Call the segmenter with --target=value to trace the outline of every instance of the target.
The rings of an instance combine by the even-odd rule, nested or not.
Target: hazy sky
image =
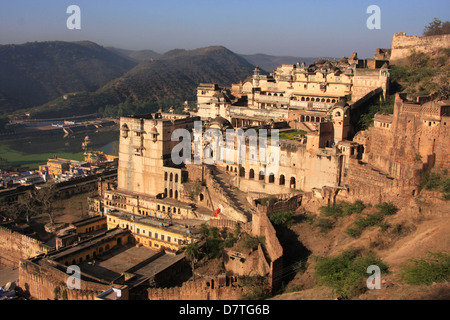
[[[389,48],[393,32],[405,32],[409,35],[421,35],[425,26],[436,17],[444,21],[450,20],[450,0],[389,0],[320,0],[312,1],[290,0],[168,0],[161,1],[145,0],[32,0],[0,0],[0,44],[21,43],[33,41],[60,40],[68,41],[89,40],[104,46],[113,46],[128,49],[150,49],[162,53],[175,48],[192,49],[213,45],[222,45],[237,53],[247,54],[260,53],[297,56],[328,56],[341,57],[357,51],[360,58],[373,57],[376,48]],[[65,12],[69,5],[78,5],[81,10],[81,30],[68,30],[65,22],[70,15]],[[378,5],[381,10],[381,30],[369,30],[365,24],[370,15],[366,11],[369,5]]]

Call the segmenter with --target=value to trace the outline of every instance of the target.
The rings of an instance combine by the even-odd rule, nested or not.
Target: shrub
[[[342,205],[340,204],[334,204],[336,205],[328,206],[323,206],[319,208],[320,213],[325,216],[328,217],[337,217],[342,216],[343,212]]]
[[[401,275],[403,280],[407,283],[413,285],[429,285],[435,282],[445,282],[450,280],[450,255],[446,252],[435,252],[437,253],[428,252],[426,257],[418,259],[410,259],[408,264],[402,270]]]
[[[360,200],[356,200],[353,204],[348,204],[344,205],[343,210],[343,214],[346,215],[350,215],[354,213],[360,213],[366,208],[365,204],[361,201]]]
[[[239,299],[246,300],[262,300],[266,299],[270,297],[270,290],[265,277],[259,276],[249,276],[245,275],[238,278],[240,285],[245,288],[245,294]]]
[[[384,215],[379,212],[375,212],[377,213],[370,214],[366,216],[359,217],[353,224],[352,226],[347,228],[345,231],[346,234],[352,237],[356,238],[360,236],[365,229],[372,226],[379,225],[383,222],[384,216]]]
[[[372,253],[365,253],[355,249],[349,249],[334,257],[321,258],[317,258],[317,262],[315,266],[315,270],[318,282],[322,285],[328,286],[334,289],[335,293],[345,298],[352,298],[358,296],[367,290],[365,279],[369,275],[365,272],[370,265],[376,265],[380,268],[381,272],[387,272],[388,268],[379,257]]]
[[[395,214],[398,210],[398,208],[394,205],[392,203],[384,202],[376,205],[376,209],[377,207],[379,209],[379,213],[383,215],[391,215]]]
[[[280,212],[272,214],[269,218],[273,224],[278,225],[284,225],[289,226],[293,221],[293,211],[282,211],[284,212]]]
[[[263,237],[254,237],[248,234],[245,234],[241,239],[243,247],[246,249],[251,251],[256,249],[258,246],[260,244],[264,245],[265,243],[265,238]]]
[[[334,225],[334,221],[330,219],[326,218],[319,218],[315,226],[319,228],[322,233],[325,233],[333,229]]]
[[[270,197],[260,199],[260,204],[263,206],[269,206],[269,205],[274,203],[277,202],[277,198],[274,196],[268,196]]]
[[[434,172],[427,171],[422,177],[422,180],[421,187],[427,190],[435,190],[439,188],[440,186],[440,175]]]
[[[361,213],[365,208],[366,207],[362,201],[358,200],[353,203],[353,204],[343,201],[340,202],[331,206],[323,206],[319,208],[320,213],[325,216],[328,217],[338,218],[339,217],[346,216],[350,215],[354,213]]]

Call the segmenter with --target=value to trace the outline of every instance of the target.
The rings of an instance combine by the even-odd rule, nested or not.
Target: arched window
[[[265,176],[263,171],[260,171],[259,174],[259,179],[260,181],[265,179]]]
[[[254,170],[252,169],[250,169],[249,174],[249,179],[254,179]]]
[[[173,173],[170,173],[170,181],[173,181]]]
[[[269,178],[269,183],[274,183],[274,174],[272,173],[270,173]]]
[[[175,183],[178,183],[178,174],[175,174]]]
[[[176,189],[175,194],[175,199],[178,199],[178,192]]]
[[[241,177],[245,177],[245,168],[243,167],[240,168],[239,176]]]
[[[290,188],[296,189],[294,188],[296,188],[296,181],[295,177],[291,177],[290,182]]]
[[[285,176],[284,175],[280,175],[279,181],[279,185],[285,185]]]
[[[166,182],[168,178],[168,174],[166,171],[164,175],[164,179]]]

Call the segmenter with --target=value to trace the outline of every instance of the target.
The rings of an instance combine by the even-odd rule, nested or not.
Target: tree
[[[434,18],[434,20],[427,25],[424,29],[423,35],[426,36],[449,34],[450,34],[450,21],[443,22],[439,19],[438,18]]]
[[[185,254],[191,264],[192,272],[194,274],[194,278],[195,276],[194,272],[195,264],[197,261],[199,257],[200,253],[197,243],[191,243],[187,245],[185,249]]]
[[[50,184],[32,193],[32,195],[30,198],[30,207],[34,215],[41,214],[45,214],[49,219],[50,226],[55,223],[56,212],[55,201],[57,190],[56,184]]]

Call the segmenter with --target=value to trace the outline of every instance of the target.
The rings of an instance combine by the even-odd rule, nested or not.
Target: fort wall
[[[57,298],[61,300],[65,299],[70,300],[94,300],[97,295],[111,288],[110,285],[86,281],[81,278],[80,283],[80,289],[68,289],[67,284],[67,280],[70,275],[58,269],[51,263],[49,261],[43,260],[39,264],[26,260],[22,260],[20,263],[19,274],[19,286],[26,292],[30,294],[33,299],[42,300],[53,300]]]
[[[243,295],[244,290],[237,282],[237,277],[230,277],[220,276],[206,280],[204,279],[186,282],[181,287],[163,288],[148,288],[148,299],[151,300],[237,300]]]
[[[439,48],[450,48],[450,34],[443,35],[427,36],[422,37],[416,36],[407,36],[405,32],[401,32],[399,33],[394,33],[392,38],[391,51],[390,63],[393,64],[401,62],[401,60],[407,58],[411,54],[413,49],[417,52],[421,52],[428,53],[433,51]]]
[[[18,267],[19,265],[20,259],[26,259],[33,257],[42,253],[47,253],[51,248],[47,246],[38,240],[14,231],[5,227],[0,226],[0,263],[13,267]]]

